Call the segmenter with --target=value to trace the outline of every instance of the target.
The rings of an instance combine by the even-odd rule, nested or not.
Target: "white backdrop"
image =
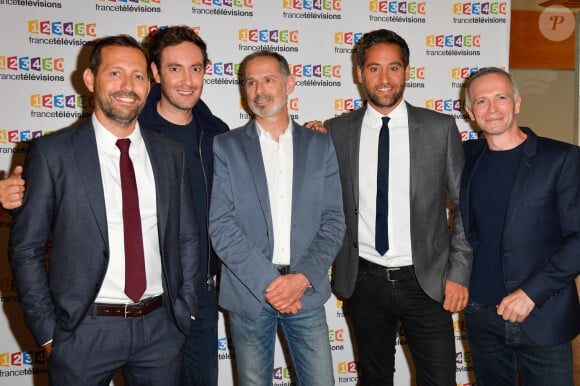
[[[177,24],[190,25],[207,41],[211,63],[207,68],[203,98],[216,114],[233,128],[244,124],[249,117],[242,107],[235,73],[242,58],[253,51],[264,48],[274,50],[286,56],[298,78],[297,86],[289,101],[291,115],[300,123],[314,119],[326,119],[362,105],[362,100],[353,76],[351,52],[354,44],[364,32],[380,28],[393,29],[406,39],[411,49],[411,79],[407,84],[406,99],[416,105],[454,115],[464,140],[474,135],[465,119],[461,92],[464,79],[475,69],[488,65],[507,67],[509,47],[510,1],[470,1],[430,0],[420,1],[334,0],[0,0],[0,168],[6,173],[22,161],[24,148],[20,142],[69,126],[90,113],[92,101],[79,76],[86,64],[86,44],[95,38],[127,32],[140,40],[154,29]],[[7,261],[7,241],[11,218],[3,213],[0,217],[0,288],[3,312],[0,312],[0,385],[46,385],[46,361],[25,327]],[[352,344],[340,301],[332,297],[326,305],[336,384],[355,385],[357,380]],[[462,316],[454,315],[456,340],[457,385],[474,385],[469,349],[466,343]],[[220,385],[233,385],[230,347],[221,313],[218,344],[220,363]],[[396,385],[412,385],[404,338],[398,339]],[[290,385],[289,373],[281,348],[277,348],[273,385]]]

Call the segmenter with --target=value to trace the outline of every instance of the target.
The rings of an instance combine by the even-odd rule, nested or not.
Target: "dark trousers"
[[[217,386],[218,382],[218,312],[215,288],[209,291],[204,287],[197,292],[198,298],[198,309],[196,313],[196,319],[192,323],[190,334],[186,339],[181,377],[181,386]]]
[[[70,337],[61,342],[57,341],[53,342],[53,349],[49,359],[49,374],[50,384],[56,386],[108,386],[116,370],[122,369],[125,386],[163,386],[178,385],[183,353],[184,335],[169,318],[166,308],[162,307],[145,316],[129,319],[119,316],[97,316],[87,315]]]
[[[347,309],[350,315],[354,331],[358,353],[357,367],[361,386],[380,385],[393,385],[393,377],[395,369],[395,341],[398,320],[402,324],[407,343],[416,368],[416,385],[421,386],[455,386],[455,345],[451,313],[442,309],[442,304],[428,297],[419,286],[412,267],[391,275],[390,281],[384,268],[361,259],[356,285],[353,295],[347,302]]]
[[[528,337],[520,323],[513,323],[503,320],[497,313],[495,305],[486,306],[470,301],[464,313],[468,338],[470,345],[477,385],[482,386],[518,386],[520,377],[523,385],[530,386],[573,386],[573,358],[571,342],[550,346],[541,346],[535,343]]]

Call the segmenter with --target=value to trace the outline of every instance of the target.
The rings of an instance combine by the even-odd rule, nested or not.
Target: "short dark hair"
[[[284,78],[287,78],[290,74],[289,65],[285,57],[275,52],[266,50],[262,50],[253,53],[245,57],[240,64],[239,75],[243,80],[245,77],[245,70],[249,62],[257,58],[262,57],[269,57],[275,59],[279,63],[280,71]]]
[[[91,54],[89,64],[89,68],[96,77],[98,70],[102,62],[102,49],[108,46],[127,47],[135,48],[142,52],[147,61],[147,55],[142,47],[132,36],[124,34],[119,35],[111,36],[101,38],[96,41],[93,50]]]
[[[466,83],[465,92],[465,105],[469,108],[471,108],[471,102],[469,93],[472,82],[479,77],[491,74],[495,74],[503,76],[507,78],[511,85],[513,90],[515,100],[519,97],[519,90],[516,82],[514,78],[506,71],[498,67],[489,66],[481,68],[473,73],[469,78]]]
[[[190,42],[197,46],[202,51],[204,68],[209,62],[207,50],[207,46],[203,39],[198,35],[195,32],[191,27],[181,25],[158,29],[151,33],[146,40],[149,46],[150,60],[159,68],[161,68],[162,53],[165,48],[177,45],[186,42]]]
[[[409,64],[410,51],[406,41],[396,33],[390,30],[382,29],[366,32],[356,44],[354,50],[356,57],[358,66],[362,68],[365,62],[366,50],[378,44],[394,44],[400,47],[401,54],[404,68],[406,68]]]

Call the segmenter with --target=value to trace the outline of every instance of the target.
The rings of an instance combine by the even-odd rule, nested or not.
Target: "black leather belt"
[[[108,304],[96,303],[89,309],[88,313],[89,315],[104,316],[120,316],[126,318],[126,319],[144,316],[156,310],[162,306],[162,295],[160,295],[155,297],[144,300],[138,303],[130,303],[125,305],[121,304]]]
[[[362,258],[359,258],[359,267],[372,274],[379,275],[386,278],[387,281],[391,282],[395,282],[403,280],[411,279],[415,279],[415,275],[413,265],[397,267],[387,267],[376,264]]]
[[[281,275],[287,275],[291,273],[290,270],[290,265],[275,265],[276,268],[280,274]]]

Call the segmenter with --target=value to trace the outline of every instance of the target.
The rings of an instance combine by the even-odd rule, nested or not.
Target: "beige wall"
[[[522,99],[521,109],[518,118],[518,125],[530,127],[536,134],[574,144],[575,136],[574,107],[575,102],[574,71],[570,70],[517,69],[510,69],[511,73],[517,82]]]

